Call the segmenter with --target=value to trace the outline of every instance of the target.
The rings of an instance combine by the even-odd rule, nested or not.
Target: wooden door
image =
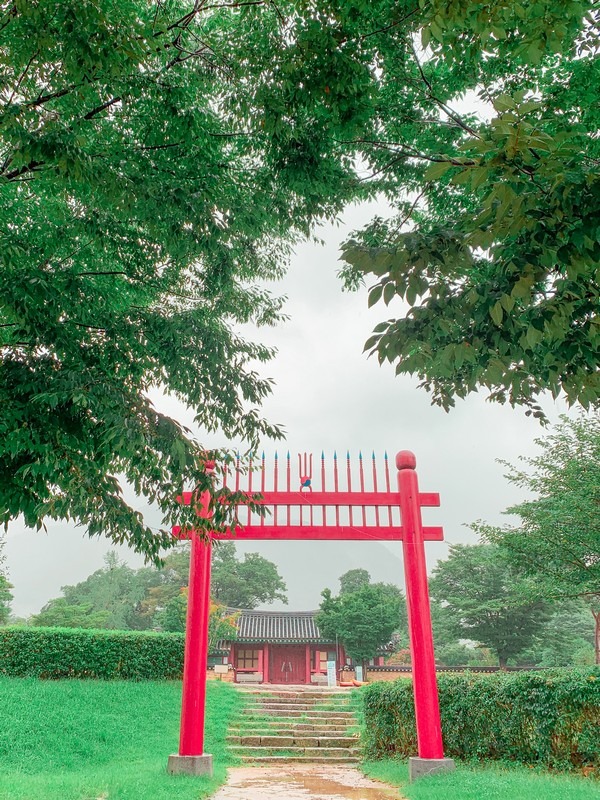
[[[276,684],[302,684],[306,683],[306,651],[304,646],[288,645],[273,645],[271,648],[270,671],[269,672],[270,682]]]

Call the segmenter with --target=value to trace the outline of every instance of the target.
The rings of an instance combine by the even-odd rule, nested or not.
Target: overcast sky
[[[364,342],[377,322],[397,314],[402,305],[367,309],[367,289],[351,294],[343,293],[336,273],[340,266],[338,246],[350,231],[362,226],[376,211],[373,205],[349,208],[339,225],[321,229],[326,245],[304,244],[298,248],[286,279],[272,289],[288,296],[286,311],[291,319],[282,327],[257,331],[254,336],[279,348],[276,359],[260,369],[275,380],[274,395],[262,406],[265,417],[286,427],[287,441],[277,444],[265,442],[266,453],[290,451],[296,463],[299,452],[352,454],[388,451],[391,459],[400,448],[415,451],[421,490],[441,493],[441,508],[424,511],[426,524],[443,524],[448,543],[475,541],[465,524],[481,518],[493,523],[503,522],[501,511],[522,497],[503,477],[505,470],[496,460],[514,461],[537,452],[533,440],[543,434],[543,429],[522,411],[487,403],[482,395],[459,402],[449,414],[431,405],[428,393],[417,388],[417,379],[394,377],[394,369],[362,354]],[[37,612],[48,599],[58,595],[62,585],[77,583],[102,565],[102,558],[112,545],[106,540],[85,538],[82,530],[70,524],[49,524],[47,533],[32,532],[16,521],[9,529],[5,552],[9,577],[14,586],[13,612],[20,617]],[[401,580],[401,544],[356,543],[249,543],[239,547],[243,551],[259,551],[278,563],[288,588],[291,610],[315,608],[325,584],[337,592],[336,578],[349,568],[365,565],[376,580]],[[192,428],[190,413],[174,400],[156,394],[157,404]],[[447,544],[427,544],[429,568],[447,553]],[[553,422],[566,408],[549,400],[543,405]],[[227,446],[223,438],[197,433],[206,446]],[[121,547],[119,555],[134,566],[142,565],[142,558]],[[151,524],[160,525],[160,518],[149,510]]]

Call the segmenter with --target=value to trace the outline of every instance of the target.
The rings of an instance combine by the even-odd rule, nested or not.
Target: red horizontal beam
[[[358,526],[276,525],[241,525],[233,533],[211,534],[213,539],[226,540],[309,540],[398,541],[403,539],[403,528],[399,526]],[[423,539],[430,541],[443,541],[443,528],[435,526],[423,526]],[[180,538],[189,538],[180,536],[180,528],[176,527],[172,529],[174,535]]]
[[[269,506],[327,506],[331,507],[342,506],[359,506],[400,507],[400,494],[396,492],[320,492],[298,491],[294,492],[280,491],[264,491],[258,503]],[[439,493],[419,493],[419,504],[423,507],[440,507]],[[191,501],[191,492],[182,492],[184,505],[189,505]]]

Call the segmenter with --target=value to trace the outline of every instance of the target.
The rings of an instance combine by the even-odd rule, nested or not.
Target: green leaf
[[[441,162],[433,163],[425,170],[424,178],[427,181],[432,181],[438,179],[448,172],[454,165],[448,161]]]
[[[368,301],[368,307],[371,307],[377,303],[380,299],[382,295],[383,291],[383,285],[380,283],[374,286],[369,292]]]
[[[503,316],[503,308],[501,303],[502,302],[498,301],[490,308],[489,313],[495,325],[500,326],[502,322]]]
[[[395,286],[393,282],[387,282],[384,288],[383,297],[385,305],[389,305],[391,301],[396,295],[396,291]]]

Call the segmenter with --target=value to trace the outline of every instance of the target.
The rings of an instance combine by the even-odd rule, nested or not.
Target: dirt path
[[[367,778],[355,768],[342,766],[310,766],[304,767],[283,764],[277,767],[244,767],[230,769],[228,782],[213,796],[212,800],[401,800],[398,790],[387,785]]]

